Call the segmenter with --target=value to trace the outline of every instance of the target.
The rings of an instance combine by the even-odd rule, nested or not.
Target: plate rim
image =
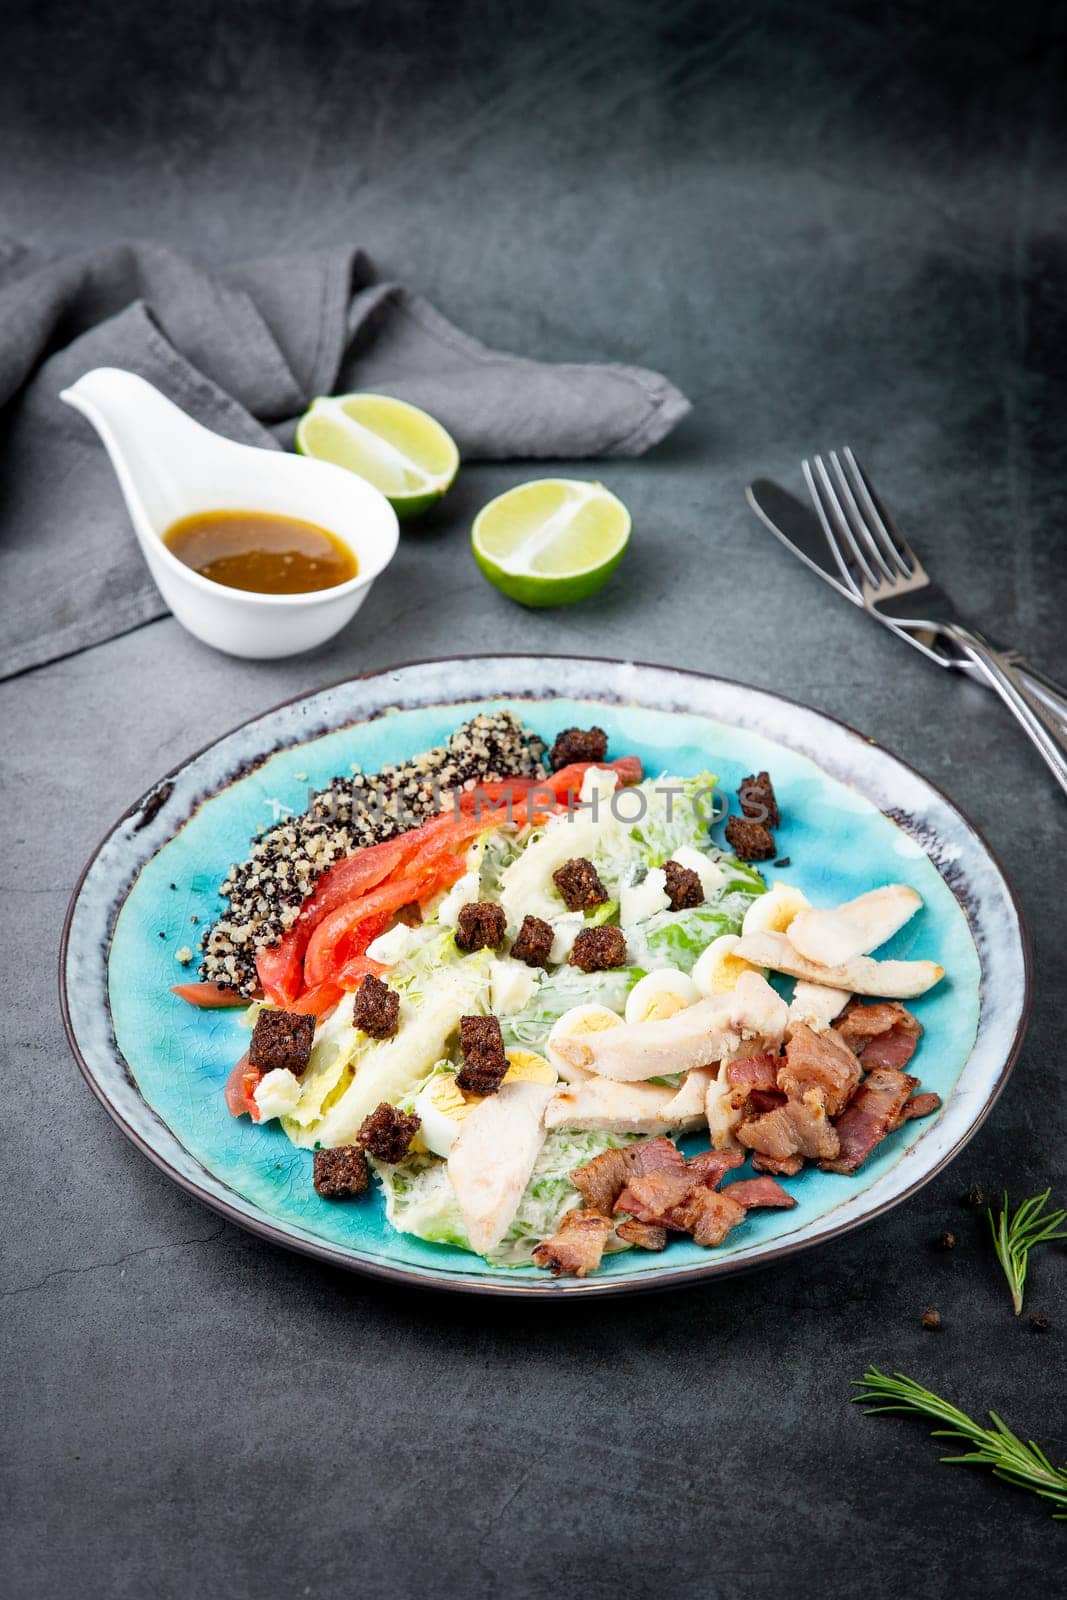
[[[947,1167],[982,1127],[1011,1076],[1029,1026],[1033,1001],[1033,953],[1030,933],[1018,892],[998,853],[967,813],[939,786],[885,744],[838,717],[775,690],[698,669],[626,658],[524,651],[468,652],[406,660],[344,677],[284,699],[241,720],[159,775],[101,836],[78,875],[64,915],[58,954],[59,1007],[68,1044],[83,1079],[125,1137],[159,1170],[193,1198],[248,1233],[331,1266],[407,1287],[523,1299],[580,1295],[608,1296],[669,1291],[768,1267],[861,1229],[913,1196]],[[179,1171],[133,1125],[95,1077],[78,1040],[71,1016],[67,980],[69,943],[78,902],[93,865],[125,821],[143,814],[163,787],[200,758],[256,722],[321,695],[355,684],[383,678],[412,669],[500,660],[595,664],[611,669],[646,669],[766,695],[779,703],[825,720],[858,740],[878,748],[930,790],[966,825],[988,856],[1003,884],[1014,914],[1022,956],[1022,999],[1010,1044],[999,1073],[974,1120],[932,1166],[861,1216],[838,1223],[811,1239],[782,1240],[755,1258],[709,1257],[708,1261],[667,1274],[648,1274],[632,1279],[557,1279],[508,1283],[362,1256],[326,1241],[296,1235],[285,1225],[245,1214]],[[116,917],[136,881],[136,875],[116,908]],[[114,932],[114,921],[106,936],[108,954]],[[959,905],[956,890],[939,874]],[[103,1002],[110,1018],[110,1001],[105,990]]]

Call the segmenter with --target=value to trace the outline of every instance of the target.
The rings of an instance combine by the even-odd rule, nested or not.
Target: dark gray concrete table
[[[57,249],[134,232],[176,241],[214,260],[353,237],[488,341],[549,357],[616,357],[662,367],[693,396],[695,416],[651,459],[599,469],[633,509],[637,537],[624,570],[594,602],[560,615],[514,609],[476,577],[464,541],[473,509],[528,469],[470,468],[436,520],[404,534],[401,554],[352,632],[312,659],[252,666],[210,654],[168,620],[3,685],[5,920],[12,939],[4,1022],[6,1517],[0,1586],[18,1596],[632,1595],[990,1596],[1056,1587],[1064,1537],[1039,1503],[981,1476],[941,1466],[921,1424],[860,1416],[848,1388],[869,1362],[913,1373],[976,1413],[989,1406],[1066,1458],[1067,1256],[1051,1251],[1034,1267],[1028,1303],[1051,1317],[1046,1335],[1012,1319],[978,1219],[958,1199],[968,1187],[1065,1190],[1063,802],[1030,749],[982,691],[938,673],[838,602],[770,543],[742,506],[742,485],[757,471],[791,478],[803,452],[849,439],[862,451],[931,566],[976,619],[1062,675],[1067,483],[1061,42],[1051,13],[964,6],[935,30],[923,9],[662,6],[496,7],[197,4],[178,7],[37,5],[5,20],[0,183],[6,227]],[[90,1096],[69,1058],[56,1005],[55,946],[74,877],[104,828],[159,771],[250,713],[349,673],[482,643],[522,650],[622,654],[725,673],[788,692],[855,724],[925,771],[984,828],[1019,889],[1036,942],[1035,1005],[1028,1041],[1004,1098],[969,1149],[919,1196],[866,1230],[767,1273],[671,1296],[533,1308],[394,1291],[282,1253],[219,1222],[138,1157]],[[928,1305],[944,1317],[939,1336],[919,1328]]]

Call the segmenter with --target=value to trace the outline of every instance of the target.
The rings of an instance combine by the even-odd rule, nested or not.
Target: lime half
[[[416,516],[439,500],[454,481],[460,460],[456,442],[434,418],[411,404],[384,395],[367,393],[315,399],[296,427],[295,445],[300,453],[344,467],[367,480],[387,497],[401,519]]]
[[[481,571],[492,584],[510,598],[532,607],[556,606],[580,601],[598,590],[619,564],[629,541],[632,520],[625,506],[600,483],[566,479],[540,479],[521,485],[490,501],[476,517],[472,531],[472,549]]]

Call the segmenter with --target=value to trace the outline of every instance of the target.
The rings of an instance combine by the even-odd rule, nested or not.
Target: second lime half
[[[630,537],[631,517],[623,503],[600,483],[550,477],[520,485],[489,502],[476,517],[472,531],[472,546],[476,561],[486,578],[508,597],[533,608],[568,604],[587,598],[604,584],[623,558]]]

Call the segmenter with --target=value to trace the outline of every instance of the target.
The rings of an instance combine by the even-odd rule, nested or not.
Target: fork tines
[[[908,580],[924,580],[921,565],[897,528],[853,451],[846,446],[841,452],[829,452],[829,466],[820,454],[802,463],[805,480],[824,531],[845,579],[861,590],[866,586],[873,591]]]

